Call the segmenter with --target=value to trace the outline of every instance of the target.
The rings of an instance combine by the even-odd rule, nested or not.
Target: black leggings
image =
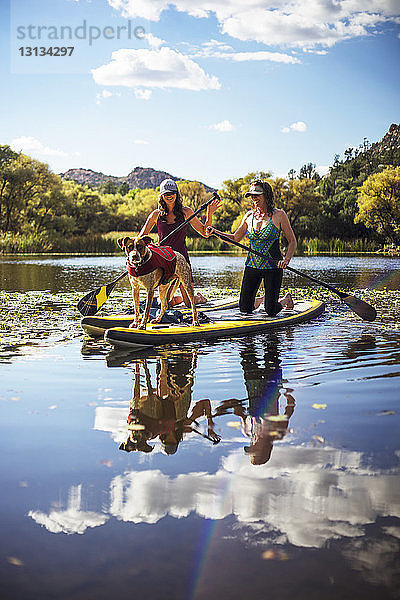
[[[283,309],[282,305],[278,300],[282,282],[283,274],[283,269],[278,268],[268,269],[259,269],[245,266],[241,287],[239,306],[241,312],[246,313],[251,313],[254,309],[254,303],[256,295],[262,280],[264,281],[265,295],[265,303],[264,301],[265,310],[269,316],[274,316]]]

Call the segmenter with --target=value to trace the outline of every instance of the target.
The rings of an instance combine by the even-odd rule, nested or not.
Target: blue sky
[[[0,96],[0,142],[48,163],[55,172],[80,167],[120,176],[128,174],[135,166],[151,167],[220,188],[224,180],[260,170],[272,172],[274,176],[285,176],[291,168],[298,170],[304,162],[314,162],[322,172],[333,162],[334,155],[361,143],[366,136],[371,142],[381,139],[392,122],[399,123],[400,4],[398,0],[252,0],[78,0],[2,0],[0,11],[2,92]],[[36,47],[74,46],[73,56],[22,56],[19,48]],[[132,36],[127,37],[128,23]]]

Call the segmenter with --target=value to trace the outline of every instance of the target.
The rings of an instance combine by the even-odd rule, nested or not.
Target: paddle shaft
[[[210,440],[214,445],[218,443],[219,443],[220,440],[216,440],[210,436],[201,432],[198,430],[192,427],[191,426],[190,430],[200,435],[204,438]]]
[[[262,253],[247,246],[236,241],[231,239],[227,236],[214,230],[213,234],[228,242],[262,258],[268,259],[273,261],[277,263],[280,262],[276,259],[274,259],[267,254]],[[336,288],[311,276],[297,270],[291,267],[287,266],[286,269],[296,274],[304,277],[320,285],[329,289],[333,292],[337,294],[341,299],[345,298],[349,295],[343,292],[342,292]]]

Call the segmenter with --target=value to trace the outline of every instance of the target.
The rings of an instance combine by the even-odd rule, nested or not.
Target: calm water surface
[[[77,322],[70,321],[71,340],[30,348],[0,365],[1,450],[0,547],[0,597],[6,599],[102,600],[122,596],[153,600],[268,599],[387,599],[400,597],[400,499],[399,336],[395,324],[380,321],[365,324],[337,302],[315,322],[256,336],[134,354],[112,351],[100,341],[84,340]],[[85,292],[123,271],[123,259],[108,257],[1,258],[0,263],[1,289],[8,291],[47,290],[54,292]],[[293,260],[293,266],[336,286],[399,290],[399,259],[300,257]],[[238,288],[244,257],[193,257],[195,279],[199,286]],[[177,441],[171,434],[175,420],[189,415],[196,418]],[[153,438],[141,444],[139,428],[131,435],[126,425],[128,416],[152,432]],[[286,274],[286,286],[305,286],[305,281]],[[215,445],[205,435],[221,437]]]

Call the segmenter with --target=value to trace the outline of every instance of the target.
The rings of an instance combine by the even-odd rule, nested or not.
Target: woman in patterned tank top
[[[193,214],[193,209],[183,205],[176,182],[171,179],[166,179],[161,182],[158,208],[151,212],[140,232],[139,237],[147,235],[157,226],[159,240],[159,244],[162,245],[163,239],[179,225]],[[212,216],[220,204],[220,199],[216,198],[207,206],[206,221],[204,225],[196,216],[189,221],[191,226],[204,237],[209,237],[208,228],[212,222]],[[189,255],[186,245],[186,233],[187,229],[186,226],[169,238],[166,244],[183,255],[190,265]],[[186,306],[190,306],[190,301],[183,286],[179,286],[182,296],[176,296],[168,301],[170,307],[184,302]],[[199,291],[195,296],[195,304],[208,301]]]
[[[278,301],[283,275],[283,270],[289,263],[297,246],[297,241],[285,211],[274,207],[274,198],[272,188],[267,182],[258,180],[251,183],[250,190],[244,195],[252,198],[253,208],[245,214],[238,229],[232,234],[223,233],[234,241],[240,242],[247,235],[252,249],[270,256],[273,260],[264,259],[253,254],[249,253],[246,261],[241,288],[239,306],[242,313],[251,313],[260,303],[256,295],[262,280],[264,284],[265,294],[263,298],[265,310],[269,316],[274,316],[284,308],[291,309],[294,305],[290,292],[282,299]],[[284,259],[281,254],[279,243],[281,231],[288,241],[288,247]],[[211,234],[214,229],[210,228]]]

